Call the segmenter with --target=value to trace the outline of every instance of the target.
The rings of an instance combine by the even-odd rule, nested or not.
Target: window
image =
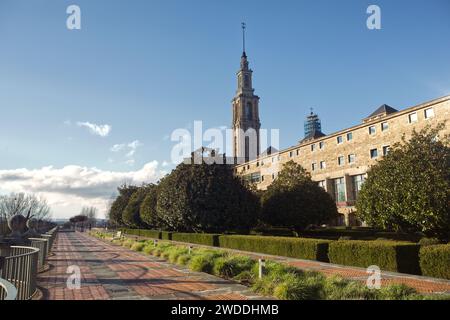
[[[265,165],[264,164],[264,160],[261,160],[261,166]]]
[[[293,157],[293,153],[294,152],[290,151],[289,156],[291,159]]]
[[[316,163],[312,163],[312,167],[311,165],[312,171],[314,171],[316,170]]]
[[[319,149],[323,149],[325,144],[323,141],[319,143]]]
[[[391,146],[383,146],[383,156],[385,156],[389,153],[390,147]]]
[[[378,150],[376,149],[371,149],[370,152],[370,157],[373,159],[378,157]]]
[[[326,181],[324,180],[318,182],[319,187],[324,188],[322,189],[326,189]]]
[[[250,181],[253,183],[259,183],[261,179],[261,175],[258,171],[257,173],[252,173],[250,176]]]
[[[276,162],[275,161],[275,157],[272,157],[272,163]]]
[[[325,161],[321,161],[320,164],[320,169],[322,169],[322,170],[326,168],[326,162]]]
[[[298,156],[300,152],[300,150],[298,148],[296,151],[296,155]]]
[[[417,113],[415,112],[413,113],[412,113],[408,115],[409,123],[413,123],[417,122],[418,118],[417,117]]]
[[[260,163],[258,161],[256,164],[256,167],[259,167],[260,165]]]
[[[376,127],[374,126],[370,126],[369,129],[369,134],[372,135],[376,133]]]
[[[433,118],[434,116],[434,110],[433,108],[429,108],[424,111],[425,119]]]
[[[348,155],[348,163],[350,164],[355,163],[355,158],[356,160],[355,154],[352,154]]]
[[[351,133],[347,133],[347,141],[351,141],[353,138],[353,134],[350,132]]]
[[[245,75],[244,80],[244,82],[245,88],[249,88],[250,86],[250,80],[249,75]]]
[[[353,199],[356,200],[363,184],[365,180],[365,176],[363,175],[357,175],[352,177],[353,185]]]
[[[315,151],[315,144],[312,144],[311,146],[311,150],[312,152]]]
[[[338,159],[338,165],[340,166],[344,165],[345,162],[344,157],[345,156],[339,156]]]
[[[345,189],[345,185],[344,178],[339,178],[334,180],[335,202],[345,202],[346,200]]]
[[[381,130],[384,131],[388,130],[389,128],[389,124],[386,122],[385,122],[381,124]]]
[[[280,161],[281,160],[281,156],[279,154],[277,157],[277,161]]]
[[[343,141],[343,140],[342,136],[338,136],[337,139],[337,144],[341,144]]]
[[[276,179],[275,178],[275,174],[273,172],[272,174],[272,180]]]
[[[246,119],[252,119],[253,117],[253,111],[252,104],[253,103],[249,102],[246,104],[245,111],[245,115]]]
[[[261,176],[261,181],[264,182],[264,176]]]

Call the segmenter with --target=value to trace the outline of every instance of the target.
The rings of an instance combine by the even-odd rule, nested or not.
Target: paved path
[[[141,300],[152,299],[237,300],[258,299],[247,287],[203,273],[192,272],[185,268],[170,264],[161,259],[132,251],[128,249],[110,244],[81,233],[67,232],[60,232],[53,248],[53,255],[49,257],[49,270],[38,277],[38,284],[43,294],[43,299],[54,300],[72,300],[137,299]],[[68,278],[71,274],[67,272],[67,268],[74,265],[79,266],[81,273],[81,289],[69,289],[66,284]]]

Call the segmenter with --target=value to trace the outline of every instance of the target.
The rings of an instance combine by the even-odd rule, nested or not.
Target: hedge
[[[182,242],[212,246],[219,246],[219,235],[217,234],[209,234],[181,233],[172,233],[172,240],[175,241]]]
[[[372,265],[378,266],[381,270],[413,274],[421,274],[419,263],[419,253],[420,245],[411,243],[390,241],[352,241],[342,240],[330,243],[328,255],[331,263],[349,266],[354,266],[366,268]]]
[[[314,260],[328,262],[327,252],[330,241],[324,240],[297,238],[271,237],[263,236],[247,236],[232,235],[228,236],[219,236],[219,247],[227,248],[258,253],[262,253],[274,255],[283,256],[301,259]]]
[[[425,246],[421,247],[420,252],[420,265],[423,275],[431,277],[442,278],[450,280],[450,244],[439,245]]]
[[[166,231],[161,231],[161,238],[159,239],[166,240],[172,240],[172,234],[174,233]]]
[[[143,229],[122,229],[120,230],[126,234],[133,235],[141,237],[146,237],[156,239],[161,239],[161,232],[159,231]]]

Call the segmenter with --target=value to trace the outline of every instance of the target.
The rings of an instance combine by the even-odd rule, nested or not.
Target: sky
[[[446,0],[372,0],[320,1],[196,0],[33,0],[0,0],[0,195],[15,192],[36,193],[48,199],[54,218],[66,218],[77,214],[83,206],[97,206],[102,217],[117,187],[124,182],[137,184],[155,182],[175,167],[171,154],[177,142],[170,138],[176,129],[193,131],[194,121],[202,121],[203,129],[231,127],[231,102],[236,90],[236,76],[242,51],[241,22],[247,22],[246,51],[254,74],[253,85],[260,98],[260,116],[263,129],[280,129],[280,148],[295,145],[303,136],[303,122],[311,107],[320,116],[324,133],[331,133],[357,124],[384,102],[399,110],[450,94],[450,3]],[[66,23],[68,6],[75,4],[81,9],[81,30],[68,30]],[[366,22],[369,16],[365,10],[374,3],[381,9],[381,30],[368,30]]]

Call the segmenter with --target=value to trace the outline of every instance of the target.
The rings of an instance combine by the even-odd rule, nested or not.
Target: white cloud
[[[112,126],[111,126],[107,124],[101,125],[95,124],[88,122],[77,122],[77,126],[87,128],[92,134],[104,137],[108,136],[112,129]]]
[[[125,148],[125,144],[116,144],[112,146],[110,150],[113,152],[118,152],[124,149]]]
[[[124,183],[139,185],[143,183],[157,182],[166,172],[159,169],[158,161],[153,161],[144,165],[141,169],[134,171],[126,171],[122,172],[101,170],[94,167],[85,167],[74,165],[69,165],[62,168],[56,168],[52,166],[45,167],[38,169],[28,169],[0,170],[0,192],[6,193],[13,192],[20,192],[35,193],[46,197],[52,207],[53,217],[69,217],[79,213],[82,206],[96,206],[102,213],[106,212],[108,203],[112,195],[116,193],[117,187]]]

